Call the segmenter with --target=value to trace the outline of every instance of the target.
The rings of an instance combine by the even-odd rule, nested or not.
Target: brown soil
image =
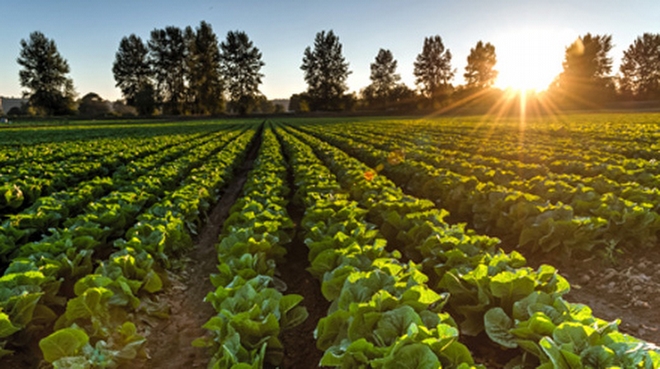
[[[329,303],[321,293],[320,282],[313,277],[306,269],[309,265],[308,256],[308,248],[299,237],[294,237],[294,241],[288,246],[288,252],[286,256],[286,263],[278,267],[279,276],[287,287],[286,294],[300,294],[304,299],[300,304],[306,307],[309,314],[308,318],[301,324],[285,331],[279,335],[285,349],[283,361],[279,368],[286,369],[316,368],[324,352],[316,348],[316,341],[314,337],[314,331],[319,320],[327,315]],[[298,225],[302,216],[299,209],[289,206],[288,210],[290,218]]]
[[[606,259],[601,255],[584,258],[559,259],[550,255],[525,255],[529,266],[536,268],[542,264],[548,264],[557,268],[560,274],[568,280],[571,285],[571,290],[565,297],[568,302],[588,305],[592,310],[594,316],[607,321],[621,320],[619,327],[620,331],[655,344],[660,344],[660,314],[653,308],[660,305],[660,271],[657,267],[660,263],[660,254],[647,249],[622,252],[612,260]],[[503,368],[517,351],[503,349],[495,344],[483,333],[476,337],[461,336],[461,341],[471,349],[476,362],[490,368]]]
[[[596,256],[586,260],[567,260],[556,264],[561,274],[571,282],[571,292],[565,297],[568,301],[588,305],[593,311],[594,316],[610,321],[621,318],[620,331],[656,344],[660,344],[660,315],[655,308],[660,305],[660,269],[656,266],[660,265],[660,255],[656,250],[640,249],[632,251],[627,251],[615,257],[614,262],[607,261],[601,257]]]
[[[202,327],[216,312],[210,304],[203,302],[204,297],[215,289],[209,279],[209,275],[217,271],[216,266],[218,262],[215,245],[222,230],[222,224],[229,214],[230,209],[237,199],[245,182],[258,152],[259,142],[254,142],[245,161],[225,190],[220,199],[208,217],[206,224],[199,234],[195,247],[188,256],[188,259],[182,271],[176,274],[167,272],[172,284],[160,297],[170,308],[170,318],[163,320],[158,320],[151,328],[149,320],[145,320],[146,326],[142,327],[147,335],[146,351],[148,359],[132,364],[131,368],[146,369],[205,368],[210,360],[212,353],[205,349],[192,347],[193,340],[204,336],[207,332]]]

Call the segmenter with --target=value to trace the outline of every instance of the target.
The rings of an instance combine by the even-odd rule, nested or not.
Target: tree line
[[[148,116],[157,112],[168,115],[206,115],[233,112],[244,115],[254,110],[264,111],[275,110],[274,106],[267,106],[267,100],[259,90],[263,75],[260,70],[265,64],[262,60],[262,54],[243,31],[228,31],[225,41],[219,41],[210,24],[203,21],[194,29],[189,26],[184,29],[173,26],[153,30],[146,42],[134,34],[121,38],[112,69],[116,85],[121,91],[127,106],[134,108],[138,114]],[[21,85],[28,89],[26,95],[29,99],[28,108],[38,115],[69,115],[75,112],[76,105],[72,79],[66,76],[69,72],[68,63],[58,52],[54,42],[38,31],[30,34],[29,40],[21,40],[21,51],[17,62],[24,68],[19,72]],[[100,97],[92,92],[78,101],[79,106],[94,109]]]
[[[136,107],[141,115],[151,115],[157,107],[164,113],[170,115],[192,114],[197,115],[219,114],[225,111],[225,102],[229,110],[242,114],[247,114],[255,108],[260,98],[264,98],[259,91],[263,75],[260,71],[264,65],[261,52],[243,31],[229,31],[225,41],[220,42],[209,24],[203,21],[197,28],[187,27],[183,30],[173,26],[152,30],[149,41],[143,42],[140,37],[133,34],[122,39],[113,64],[113,72],[116,83],[129,105]]]
[[[243,31],[228,31],[225,41],[219,41],[210,24],[203,21],[195,29],[189,26],[184,29],[172,26],[153,30],[146,42],[134,34],[121,39],[112,69],[116,85],[121,91],[127,106],[141,115],[163,114],[172,115],[205,115],[229,112],[244,115],[256,111],[273,111],[259,90],[262,80],[263,55]],[[370,83],[357,94],[348,92],[346,81],[351,72],[344,56],[338,36],[332,30],[317,32],[313,45],[304,49],[301,67],[308,90],[291,96],[289,109],[295,111],[391,110],[410,111],[421,109],[437,109],[492,89],[498,74],[496,48],[491,43],[480,41],[469,51],[463,85],[453,85],[457,70],[452,67],[452,54],[438,35],[425,38],[422,49],[414,61],[415,90],[406,86],[397,72],[397,61],[390,50],[380,49],[370,67]],[[548,87],[547,94],[556,106],[569,108],[602,106],[612,101],[645,100],[660,100],[660,34],[646,33],[636,39],[625,52],[617,76],[612,76],[612,36],[586,33],[566,47],[562,71]],[[19,72],[20,85],[25,88],[29,112],[38,115],[68,115],[98,108],[103,100],[93,92],[77,101],[68,63],[59,53],[54,41],[37,31],[20,42],[21,48],[17,61],[22,68]]]

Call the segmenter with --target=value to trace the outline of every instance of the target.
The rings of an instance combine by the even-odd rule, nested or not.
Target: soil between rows
[[[238,198],[258,152],[259,142],[256,142],[242,167],[210,215],[207,224],[200,233],[197,244],[189,256],[185,269],[176,275],[170,272],[172,285],[163,297],[171,307],[171,315],[169,319],[160,322],[150,330],[146,349],[150,359],[140,363],[137,369],[204,368],[210,360],[210,353],[203,349],[196,348],[191,345],[193,340],[204,335],[205,331],[200,327],[216,313],[210,305],[202,302],[207,293],[214,289],[208,276],[216,271],[217,257],[214,246],[222,229],[222,224],[228,215],[231,207]],[[301,305],[306,307],[309,316],[302,324],[284,331],[279,335],[284,347],[284,358],[279,368],[284,369],[316,368],[324,352],[316,349],[316,341],[313,334],[319,320],[327,314],[329,303],[322,295],[319,282],[306,269],[309,265],[307,248],[300,238],[294,236],[292,243],[287,246],[286,261],[278,266],[276,276],[284,282],[287,287],[285,294],[298,294],[304,297]],[[287,210],[297,229],[304,210],[290,204]]]
[[[286,263],[278,267],[279,276],[287,287],[286,294],[298,294],[304,297],[301,305],[306,307],[309,315],[302,324],[284,331],[279,335],[285,350],[281,369],[317,368],[323,353],[316,346],[316,341],[314,337],[314,331],[319,320],[327,315],[329,303],[324,297],[321,292],[320,282],[311,275],[306,269],[309,265],[308,256],[308,248],[299,237],[294,237],[293,242],[287,246]],[[287,208],[290,217],[298,227],[302,218],[302,210],[291,205]]]
[[[258,152],[261,140],[257,139],[253,143],[244,162],[224,191],[220,199],[209,215],[206,224],[200,232],[195,246],[188,256],[183,270],[175,273],[167,272],[172,284],[161,297],[170,307],[170,318],[158,321],[153,327],[148,327],[150,321],[144,321],[148,326],[143,326],[148,332],[146,349],[149,359],[136,363],[131,363],[133,368],[144,369],[154,369],[205,368],[212,357],[210,351],[192,346],[192,341],[205,335],[206,331],[202,327],[216,312],[210,304],[203,302],[204,297],[215,289],[210,280],[209,276],[217,271],[218,260],[215,245],[222,230],[222,226],[229,213],[232,206],[238,198]]]
[[[660,254],[654,249],[639,248],[634,250],[627,250],[609,260],[597,254],[585,259],[576,258],[550,259],[539,256],[526,256],[530,265],[536,267],[544,263],[554,266],[571,283],[571,290],[566,296],[567,301],[588,305],[592,310],[594,316],[609,321],[621,318],[620,331],[660,346],[660,314],[655,310],[660,304],[660,269],[656,266],[660,265]]]

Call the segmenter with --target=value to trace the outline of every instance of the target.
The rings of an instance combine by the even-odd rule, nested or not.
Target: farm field
[[[114,368],[304,368],[323,367],[356,368],[660,368],[660,317],[654,309],[660,302],[659,240],[660,224],[660,114],[585,114],[524,120],[476,117],[398,118],[294,118],[161,122],[125,121],[0,128],[0,269],[0,368]]]

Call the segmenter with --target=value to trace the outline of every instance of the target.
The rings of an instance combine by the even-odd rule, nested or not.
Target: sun
[[[500,72],[495,85],[503,89],[512,89],[522,91],[545,91],[562,69],[562,63],[566,45],[571,41],[564,38],[563,32],[554,32],[550,30],[534,29],[519,29],[502,35],[495,40],[497,61],[496,69]]]

